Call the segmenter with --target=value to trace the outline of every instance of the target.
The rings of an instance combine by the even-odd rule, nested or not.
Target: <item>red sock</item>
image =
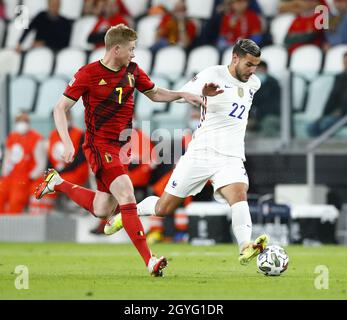
[[[95,192],[89,189],[76,185],[64,180],[63,183],[55,185],[54,189],[57,191],[63,192],[65,194],[72,200],[80,206],[90,212],[95,216],[94,211],[93,205],[93,201],[95,196]]]
[[[149,261],[151,257],[151,253],[148,247],[142,224],[138,216],[137,212],[137,208],[135,203],[129,203],[131,204],[121,205],[120,207],[122,218],[123,225],[125,230],[135,246],[142,257],[147,267]]]

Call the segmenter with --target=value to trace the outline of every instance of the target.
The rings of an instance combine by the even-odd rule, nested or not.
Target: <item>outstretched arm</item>
[[[187,92],[181,91],[176,91],[170,90],[163,88],[157,87],[157,88],[151,91],[145,93],[146,96],[153,101],[158,102],[169,102],[180,99],[184,99],[187,102],[193,105],[197,106],[203,104],[204,104],[202,97],[198,95]]]
[[[65,162],[69,163],[73,161],[75,150],[71,139],[69,135],[68,128],[68,124],[66,116],[66,113],[76,102],[64,96],[62,96],[58,102],[54,109],[54,118],[56,127],[59,133],[61,139],[64,146],[64,151],[63,158]]]

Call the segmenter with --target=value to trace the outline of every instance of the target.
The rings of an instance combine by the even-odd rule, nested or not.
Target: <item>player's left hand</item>
[[[186,102],[191,104],[195,106],[205,105],[205,102],[204,102],[202,97],[198,95],[186,92],[182,94],[182,97]]]
[[[224,90],[220,89],[219,90],[220,86],[218,84],[214,83],[206,83],[203,88],[202,91],[203,96],[215,96],[224,92]]]

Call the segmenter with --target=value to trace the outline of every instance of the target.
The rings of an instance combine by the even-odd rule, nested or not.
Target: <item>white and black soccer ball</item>
[[[289,261],[289,257],[285,250],[281,247],[277,245],[272,245],[265,248],[264,251],[257,256],[257,266],[258,272],[268,276],[278,276],[282,274],[286,269],[287,271]]]

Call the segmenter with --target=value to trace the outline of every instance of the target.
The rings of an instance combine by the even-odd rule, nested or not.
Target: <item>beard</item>
[[[238,66],[237,65],[235,69],[236,73],[236,76],[239,81],[243,82],[247,82],[248,80],[249,79],[245,80],[244,77],[245,77],[241,72]]]

